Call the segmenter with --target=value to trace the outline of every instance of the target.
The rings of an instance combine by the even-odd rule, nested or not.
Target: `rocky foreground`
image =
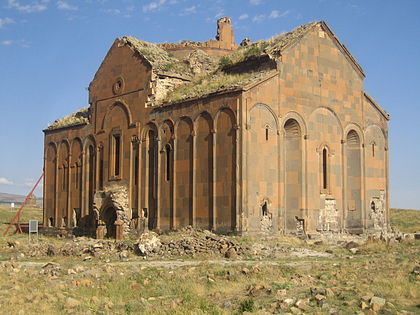
[[[37,312],[57,313],[128,314],[133,313],[168,314],[233,314],[249,313],[270,314],[276,313],[293,314],[415,314],[420,311],[420,241],[414,239],[414,234],[393,234],[358,237],[342,235],[332,235],[314,240],[262,235],[250,237],[219,236],[210,232],[187,228],[178,232],[161,235],[152,232],[143,234],[136,240],[118,241],[81,238],[68,239],[42,238],[36,243],[29,243],[26,238],[12,237],[0,239],[0,308],[6,313],[26,314],[29,307],[36,305]]]

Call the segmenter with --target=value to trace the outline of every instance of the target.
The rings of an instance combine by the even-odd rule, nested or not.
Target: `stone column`
[[[217,226],[216,225],[216,194],[216,166],[217,168],[216,159],[216,143],[217,139],[215,130],[214,129],[211,131],[212,145],[212,171],[210,181],[212,184],[212,189],[211,187],[212,195],[212,207],[211,211],[212,215],[211,230],[216,230]]]
[[[115,224],[115,229],[116,233],[115,236],[116,240],[123,240],[124,238],[124,230],[123,221],[119,219],[117,219],[114,224]]]
[[[96,231],[96,239],[103,239],[105,236],[106,231],[105,222],[101,220],[98,220],[98,225]]]
[[[191,197],[192,201],[192,225],[195,229],[196,225],[196,166],[195,159],[197,146],[196,145],[196,136],[194,126],[193,124],[193,130],[191,134],[192,140],[192,150],[191,159],[193,159],[189,162],[192,163],[192,170],[191,168],[192,174],[192,193]]]

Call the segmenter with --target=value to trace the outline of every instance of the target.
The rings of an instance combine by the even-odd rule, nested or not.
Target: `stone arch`
[[[342,136],[344,133],[344,129],[340,119],[336,112],[331,108],[326,106],[319,106],[312,111],[309,116],[311,118],[318,112],[324,110],[330,113],[335,119],[339,127],[340,135]]]
[[[83,162],[84,168],[83,177],[84,187],[83,187],[85,199],[84,205],[84,209],[82,209],[82,217],[88,215],[93,209],[94,198],[96,179],[96,143],[94,135],[88,135],[84,140],[84,164]]]
[[[312,183],[314,183],[312,187],[308,186],[307,193],[308,203],[314,211],[315,215],[318,219],[308,223],[308,230],[322,230],[326,228],[325,222],[334,217],[335,223],[331,225],[335,231],[340,229],[342,221],[340,218],[343,214],[342,210],[344,207],[344,169],[343,144],[344,137],[342,124],[337,114],[330,107],[322,106],[314,109],[308,117],[307,122],[307,126],[308,130],[305,145],[308,158],[306,162],[306,171],[309,176],[314,176]],[[327,163],[326,167],[327,173],[323,172],[324,160],[324,154],[327,159]],[[324,189],[324,178],[325,174],[327,177],[327,189]],[[328,152],[324,152],[325,147]]]
[[[346,135],[345,157],[347,174],[346,175],[346,195],[347,205],[346,226],[350,232],[354,229],[359,229],[363,227],[362,206],[362,175],[361,168],[362,170],[361,159],[361,140],[356,130],[350,129]]]
[[[105,237],[110,238],[116,238],[116,227],[115,222],[117,221],[118,217],[116,209],[111,205],[108,205],[104,207],[100,214],[100,220],[101,220],[105,223],[106,231]]]
[[[214,118],[214,123],[213,128],[214,126],[214,130],[217,134],[217,130],[218,120],[221,113],[227,114],[230,116],[232,123],[233,121],[233,126],[236,130],[237,127],[236,116],[234,112],[231,108],[226,106],[221,106],[215,115]]]
[[[56,206],[56,193],[57,189],[56,185],[57,179],[57,146],[54,142],[50,142],[46,147],[45,160],[45,185],[44,189],[52,193],[45,196],[47,197],[44,203],[45,207],[44,226],[54,226],[54,219],[56,216],[55,212]],[[51,219],[52,217],[52,223]]]
[[[215,229],[221,232],[233,231],[237,227],[236,216],[236,157],[237,159],[236,144],[237,138],[235,116],[231,109],[227,108],[221,108],[216,115],[215,138],[216,143],[215,148],[214,160],[215,170],[215,205],[214,217]]]
[[[186,123],[190,125],[191,127],[191,135],[193,135],[195,129],[194,126],[194,122],[191,117],[187,116],[182,116],[176,121],[174,126],[175,134],[175,138],[176,136],[178,127],[179,128],[180,123]]]
[[[58,194],[57,207],[56,225],[60,227],[64,227],[68,225],[69,222],[68,213],[69,182],[70,162],[70,148],[69,141],[66,139],[60,142],[58,149],[58,175],[57,173],[58,181],[58,185],[57,190]]]
[[[81,216],[82,200],[82,175],[83,155],[82,153],[83,149],[82,142],[80,138],[77,137],[72,140],[71,146],[71,150],[70,185],[71,196],[70,197],[69,222],[69,225],[73,227],[76,226],[79,221]]]
[[[387,210],[387,172],[387,139],[383,130],[378,125],[372,124],[367,127],[364,134],[365,138],[365,156],[364,164],[365,172],[365,189],[366,193],[365,208],[368,209],[367,222],[368,228],[383,228],[383,226],[387,220],[386,216],[388,215]],[[375,203],[375,209],[372,209],[371,204]]]
[[[157,228],[158,224],[158,152],[159,140],[158,136],[159,130],[156,124],[150,122],[145,125],[142,131],[142,140],[141,144],[142,148],[141,150],[142,154],[141,158],[142,164],[141,173],[142,171],[142,181],[144,184],[142,188],[142,194],[143,208],[147,209],[145,215],[147,215],[148,221],[148,227],[152,230]]]
[[[183,116],[175,123],[175,144],[174,167],[174,176],[175,184],[174,191],[175,205],[174,224],[175,228],[179,228],[193,224],[193,137],[194,125],[191,118]]]
[[[298,113],[294,111],[291,111],[282,117],[282,126],[284,127],[287,121],[288,121],[291,119],[293,119],[298,123],[300,130],[301,135],[306,135],[307,133],[307,126],[304,118]],[[284,130],[281,131],[284,132]]]
[[[174,126],[172,120],[165,120],[160,126],[160,141],[161,149],[159,153],[160,165],[161,165],[160,178],[160,198],[159,202],[160,206],[159,220],[161,230],[167,230],[173,228],[173,190],[174,176],[173,172],[174,168]]]
[[[349,123],[345,126],[343,135],[348,135],[349,132],[352,131],[356,133],[359,139],[359,141],[363,146],[364,142],[364,134],[361,127],[358,124],[354,123]]]
[[[111,112],[116,108],[120,108],[124,112],[127,123],[127,129],[131,126],[133,121],[131,112],[129,106],[122,101],[118,101],[109,106],[104,117],[102,121],[101,127],[102,131],[109,127],[106,122],[110,117]]]
[[[331,159],[333,155],[334,157],[335,152],[332,148],[331,145],[323,141],[318,147],[316,151],[318,152],[319,168],[319,185],[321,193],[329,195],[331,194],[331,181],[330,177],[331,173]]]
[[[279,121],[277,116],[273,109],[268,105],[263,103],[257,103],[253,105],[249,110],[250,115],[248,115],[248,118],[250,121],[251,117],[251,112],[257,108],[263,108],[269,112],[272,116],[274,118],[274,122],[275,122],[272,126],[274,131],[278,132],[279,130]],[[252,124],[250,123],[252,122],[248,121],[248,125]]]
[[[279,213],[280,201],[279,192],[279,185],[280,179],[279,174],[279,163],[280,159],[278,119],[273,110],[267,104],[257,103],[249,110],[247,130],[248,141],[247,154],[248,199],[249,206],[250,228],[258,230],[265,229],[266,224],[262,225],[263,220],[260,209],[260,200],[263,196],[272,200],[271,210],[273,214],[272,218],[273,228],[277,228],[277,220]]]
[[[211,114],[207,111],[203,111],[199,113],[198,113],[192,120],[194,124],[194,131],[196,134],[197,128],[197,121],[200,119],[204,118],[208,121],[210,128],[210,130],[214,130],[214,122]]]
[[[213,179],[213,136],[212,132],[213,128],[213,123],[212,118],[208,112],[203,112],[194,120],[195,132],[194,152],[195,188],[195,205],[196,209],[195,214],[195,223],[198,228],[209,229],[213,226],[213,189],[212,185]]]
[[[284,193],[285,199],[285,219],[286,223],[285,226],[287,232],[297,232],[296,227],[297,225],[296,218],[302,219],[302,211],[303,207],[302,203],[303,181],[303,166],[302,133],[302,129],[298,121],[294,118],[290,118],[284,121],[283,130],[284,128],[285,176],[285,189]]]

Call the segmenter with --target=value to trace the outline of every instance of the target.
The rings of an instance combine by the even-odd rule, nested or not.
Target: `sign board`
[[[32,234],[33,236],[35,233],[38,241],[38,220],[29,220],[29,226],[28,224],[29,234],[28,232],[29,239],[29,243],[31,243]]]
[[[38,233],[38,220],[29,220],[29,233]]]

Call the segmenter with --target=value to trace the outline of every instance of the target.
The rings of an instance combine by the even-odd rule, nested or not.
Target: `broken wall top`
[[[67,127],[81,125],[90,123],[89,122],[90,113],[90,109],[89,107],[85,107],[85,108],[80,109],[73,113],[62,118],[56,120],[50,125],[44,130],[46,131],[53,130]]]

